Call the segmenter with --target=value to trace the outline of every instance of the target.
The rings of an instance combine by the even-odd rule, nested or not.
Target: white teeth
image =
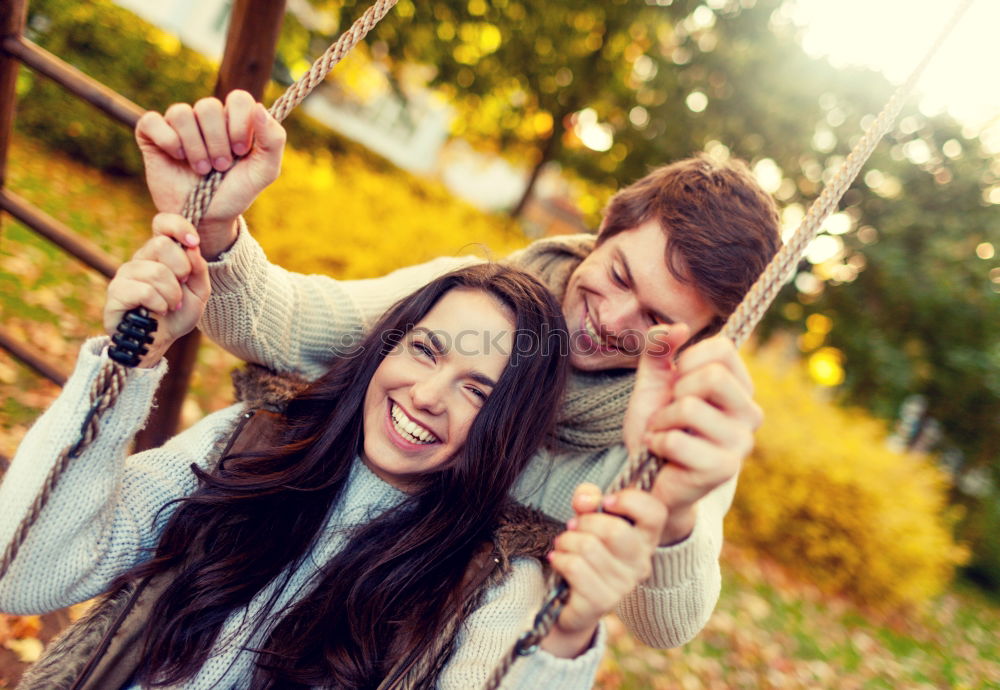
[[[391,414],[395,429],[411,442],[428,444],[438,441],[436,436],[428,430],[410,420],[402,410],[395,403],[391,403]]]
[[[585,329],[589,337],[599,344],[604,344],[597,331],[588,313],[585,317],[584,322]]]

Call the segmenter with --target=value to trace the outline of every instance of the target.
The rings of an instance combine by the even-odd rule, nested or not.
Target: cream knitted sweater
[[[259,244],[254,240],[241,220],[239,236],[231,249],[209,265],[213,292],[200,326],[208,336],[241,358],[284,372],[294,372],[313,380],[323,374],[336,356],[352,351],[364,333],[394,302],[447,271],[482,261],[476,257],[446,257],[398,270],[382,278],[339,282],[326,276],[296,274],[269,263]],[[648,645],[665,648],[682,645],[694,637],[706,623],[718,599],[721,581],[718,561],[722,546],[722,521],[731,504],[736,483],[735,479],[714,490],[699,503],[695,530],[684,542],[656,550],[652,576],[621,602],[618,613],[634,635]],[[520,480],[515,492],[518,499],[562,521],[572,517],[570,501],[574,488],[585,481],[608,486],[625,459],[626,449],[620,445],[597,452],[563,453],[540,451]]]
[[[0,586],[0,611],[25,614],[49,611],[88,599],[104,591],[113,579],[144,559],[142,550],[154,547],[172,510],[158,511],[168,502],[192,493],[197,486],[191,463],[207,470],[215,462],[219,444],[232,433],[244,406],[238,404],[210,415],[160,448],[128,456],[127,449],[134,435],[144,424],[167,363],[162,362],[155,368],[134,370],[116,404],[103,419],[95,442],[71,463]],[[320,567],[344,546],[348,530],[395,505],[404,496],[357,462],[341,500],[331,511],[317,544],[302,566],[263,589],[246,608],[229,616],[207,662],[184,689],[245,688],[253,671],[253,654],[244,648],[262,643],[268,629],[262,612],[274,594],[276,611],[299,599]],[[89,386],[106,356],[107,338],[95,338],[84,344],[75,371],[59,397],[26,435],[0,487],[0,546],[8,543],[60,451],[75,440],[85,413]],[[519,558],[506,580],[486,592],[482,606],[469,616],[457,640],[457,649],[439,679],[439,689],[470,690],[482,686],[497,662],[531,621],[546,592],[541,568],[535,559]],[[605,635],[602,627],[590,649],[575,659],[559,659],[543,651],[518,660],[502,686],[507,689],[578,690],[591,687],[604,649]]]

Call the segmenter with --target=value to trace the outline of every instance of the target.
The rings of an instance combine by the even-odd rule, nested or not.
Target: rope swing
[[[853,149],[835,176],[813,203],[793,236],[783,245],[723,327],[722,334],[738,346],[743,343],[760,320],[805,253],[807,245],[814,239],[884,135],[889,131],[923,71],[973,0],[963,0],[953,16],[904,84],[898,88],[876,119]],[[91,386],[89,399],[91,406],[82,426],[78,442],[63,451],[0,559],[0,579],[5,576],[31,528],[67,467],[95,439],[103,414],[114,404],[130,372],[151,342],[157,324],[143,309],[129,311],[119,325],[109,352],[111,360],[102,367]],[[378,0],[315,62],[307,73],[288,89],[268,110],[279,123],[319,85],[332,69],[396,4],[397,0]],[[569,596],[569,585],[560,577],[552,577],[550,592],[531,629],[523,634],[495,669],[486,686],[486,690],[496,690],[517,658],[534,652],[552,628]],[[649,490],[662,461],[644,449],[630,457],[606,491],[615,492],[629,486]],[[186,199],[181,215],[198,227],[226,173],[213,170],[202,178]]]

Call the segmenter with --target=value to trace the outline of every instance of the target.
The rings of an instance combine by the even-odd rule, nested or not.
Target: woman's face
[[[441,466],[458,452],[465,442],[469,428],[507,364],[512,347],[514,326],[509,310],[492,296],[478,290],[454,289],[444,295],[427,314],[382,361],[369,383],[364,402],[364,461],[373,472],[391,485],[404,490],[413,484],[416,476]]]

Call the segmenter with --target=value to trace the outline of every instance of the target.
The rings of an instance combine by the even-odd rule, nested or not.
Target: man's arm
[[[718,601],[721,589],[721,573],[719,559],[723,543],[723,520],[731,504],[737,481],[733,479],[703,498],[699,504],[693,531],[679,543],[657,549],[652,560],[652,575],[622,600],[616,612],[636,639],[652,647],[661,648],[678,647],[692,640],[708,622]]]
[[[718,599],[721,580],[719,560],[723,539],[723,519],[731,504],[741,461],[751,451],[753,431],[762,423],[762,412],[753,400],[751,381],[731,342],[716,337],[691,346],[674,361],[672,348],[686,339],[686,327],[678,325],[667,339],[651,333],[647,343],[672,345],[659,351],[648,348],[643,355],[625,423],[624,438],[634,447],[644,444],[668,462],[658,473],[651,495],[666,506],[670,517],[652,561],[652,576],[622,602],[619,613],[635,637],[655,647],[674,647],[686,643],[705,625]],[[565,506],[575,486],[584,480],[607,487],[624,464],[628,453],[624,445],[587,455],[539,454],[517,485],[517,497],[562,521],[571,517]]]
[[[286,132],[246,91],[232,91],[224,102],[209,97],[194,104],[173,104],[165,113],[147,112],[138,123],[135,137],[142,152],[150,194],[161,214],[176,214],[201,176],[213,169],[227,173],[197,231],[202,255],[209,261],[213,293],[200,326],[214,340],[241,358],[281,371],[317,378],[325,372],[334,358],[347,354],[358,344],[364,330],[397,300],[445,272],[479,260],[473,257],[440,259],[396,272],[384,278],[339,283],[327,277],[293,274],[268,263],[259,245],[250,236],[240,215],[279,174]],[[154,234],[166,234],[181,243],[185,239],[166,231],[158,233],[154,224]]]
[[[688,337],[683,324],[650,331],[637,373],[636,383],[626,416],[624,432],[625,445],[634,451],[645,447],[665,462],[656,477],[651,494],[665,505],[670,514],[653,567],[652,577],[622,602],[619,612],[637,637],[652,646],[672,646],[695,635],[707,621],[717,601],[721,585],[719,562],[723,540],[723,520],[732,502],[740,467],[753,448],[753,434],[763,421],[762,409],[753,401],[753,383],[732,342],[722,337],[711,338],[691,346],[674,359],[672,347],[654,347],[664,343],[674,346]]]
[[[421,264],[401,269],[381,278],[353,281],[337,281],[327,276],[297,274],[270,263],[241,220],[237,239],[229,250],[208,264],[212,293],[199,326],[210,338],[241,358],[283,372],[293,372],[313,380],[326,372],[335,358],[350,355],[372,324],[395,302],[444,273],[480,261],[475,257],[443,257]]]

